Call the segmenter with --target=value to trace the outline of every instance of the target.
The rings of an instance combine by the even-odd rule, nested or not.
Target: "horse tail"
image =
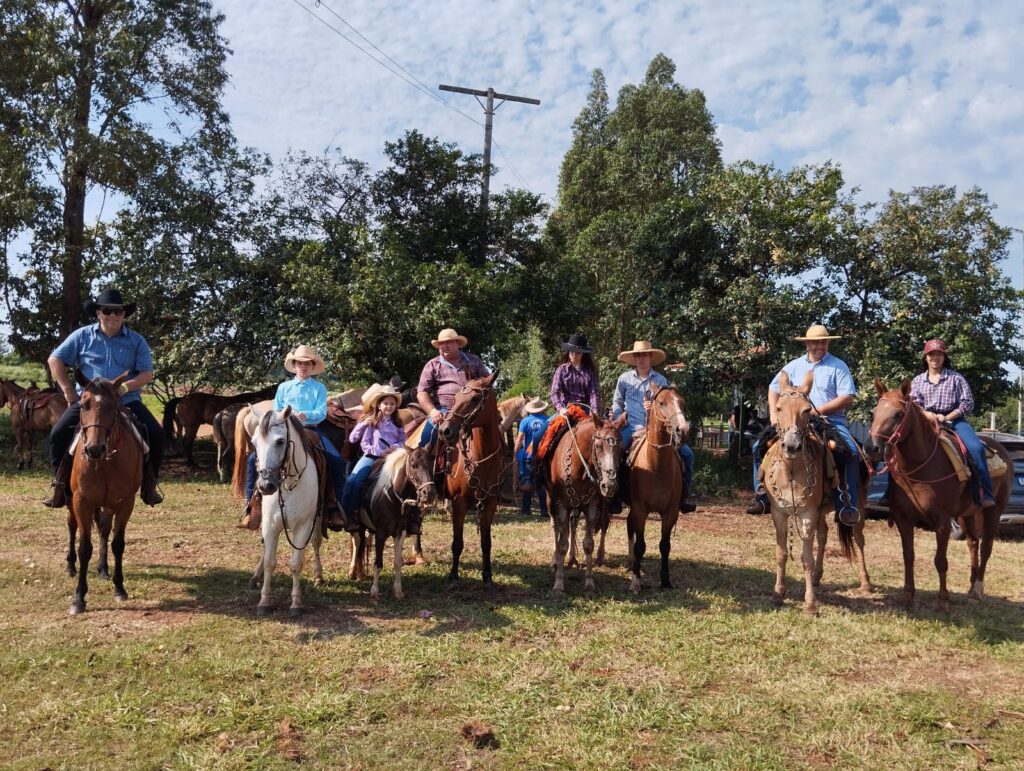
[[[854,545],[854,527],[840,522],[837,527],[840,542],[844,556],[848,561],[853,562],[855,556]]]
[[[252,449],[250,438],[245,425],[245,419],[251,410],[246,406],[241,409],[236,418],[234,433],[234,447],[235,453],[232,477],[232,489],[237,497],[243,498],[245,494],[246,471],[248,456]]]
[[[163,415],[162,428],[168,442],[173,442],[177,436],[175,429],[176,419],[176,412],[178,404],[181,400],[181,397],[174,397],[165,404]]]

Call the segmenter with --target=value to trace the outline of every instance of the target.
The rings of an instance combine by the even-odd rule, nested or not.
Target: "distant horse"
[[[218,412],[231,404],[256,402],[274,397],[278,385],[270,385],[259,391],[230,395],[217,395],[198,391],[194,391],[184,396],[172,398],[164,407],[163,424],[164,433],[169,439],[175,435],[175,427],[180,425],[181,449],[188,465],[194,465],[193,446],[199,427],[203,424],[212,425]]]
[[[491,527],[498,502],[498,496],[506,467],[499,430],[499,414],[493,386],[498,371],[488,376],[468,381],[456,396],[450,410],[439,426],[439,434],[447,443],[445,492],[452,502],[452,563],[448,580],[457,580],[459,576],[459,560],[464,547],[464,526],[467,513],[473,508],[477,513],[482,555],[482,578],[485,585],[492,584],[491,549]]]
[[[777,413],[780,442],[763,464],[764,486],[771,503],[771,510],[776,536],[776,578],[773,596],[774,603],[782,605],[785,595],[785,576],[788,553],[788,531],[791,524],[802,540],[801,558],[805,577],[805,614],[817,615],[816,589],[822,578],[829,514],[833,508],[830,480],[826,478],[826,447],[813,432],[812,421],[813,406],[808,396],[813,383],[813,373],[809,372],[800,388],[792,387],[786,372],[781,372]],[[844,556],[852,562],[856,556],[859,560],[861,592],[871,592],[864,554],[863,517],[865,498],[862,488],[858,498],[861,515],[856,527],[838,523],[837,527]],[[815,537],[817,541],[816,556],[814,551]]]
[[[264,548],[263,555],[251,580],[256,583],[262,578],[261,596],[256,610],[258,616],[265,616],[272,610],[271,591],[273,575],[276,565],[279,539],[282,532],[292,550],[290,565],[292,584],[290,614],[295,617],[301,614],[302,606],[300,576],[306,547],[312,545],[314,553],[314,574],[319,583],[322,579],[319,550],[322,537],[318,514],[319,480],[316,465],[312,456],[313,448],[301,423],[293,414],[290,405],[279,413],[270,409],[258,417],[258,426],[253,436],[259,473],[256,484],[263,497],[261,526]]]
[[[9,405],[13,406],[21,396],[26,392],[25,388],[19,385],[13,380],[0,379],[0,409]]]
[[[11,406],[11,423],[14,431],[17,448],[19,470],[32,465],[32,453],[35,432],[42,432],[48,434],[67,408],[67,403],[62,393],[55,389],[50,388],[42,390],[26,389]]]
[[[637,594],[641,591],[640,575],[646,544],[644,537],[648,513],[659,512],[661,517],[660,564],[660,588],[666,589],[672,588],[669,572],[669,557],[671,546],[671,532],[678,518],[682,489],[682,462],[677,449],[685,440],[689,427],[685,414],[685,401],[673,386],[663,386],[652,398],[652,404],[647,417],[645,434],[633,441],[643,443],[633,454],[629,485],[630,493],[627,526],[632,577],[629,590]]]
[[[234,446],[233,442],[235,422],[239,412],[245,407],[245,403],[238,402],[227,406],[215,415],[212,423],[217,452],[217,467],[218,477],[221,482],[230,482],[230,470],[233,466],[234,454]]]
[[[142,480],[144,456],[143,448],[128,416],[120,407],[119,386],[128,378],[126,373],[113,380],[95,379],[86,386],[81,397],[81,426],[74,450],[68,501],[68,530],[67,575],[75,576],[75,537],[78,530],[78,579],[75,597],[68,611],[73,615],[86,611],[87,573],[92,551],[91,532],[94,520],[98,525],[100,539],[99,576],[108,577],[107,542],[113,528],[113,538],[110,544],[114,557],[113,585],[115,600],[127,600],[123,578],[122,561],[125,544],[125,532]]]
[[[908,609],[913,606],[915,593],[914,568],[914,526],[918,525],[937,534],[934,562],[939,578],[938,609],[942,612],[949,612],[949,596],[946,580],[948,567],[947,552],[952,516],[956,516],[968,540],[971,561],[970,596],[983,599],[985,571],[997,533],[999,521],[1010,494],[1012,463],[1004,448],[989,437],[981,437],[987,448],[999,456],[1008,468],[1008,472],[993,480],[995,506],[986,510],[974,501],[971,485],[959,479],[952,463],[941,448],[938,428],[910,398],[910,379],[905,380],[899,389],[887,390],[880,380],[875,379],[875,387],[880,399],[874,409],[869,437],[864,446],[867,456],[874,462],[885,460],[895,485],[890,484],[888,494],[890,516],[900,533],[905,573],[903,592]]]
[[[393,451],[375,463],[365,490],[368,514],[375,531],[368,539],[365,528],[358,535],[358,545],[353,555],[353,561],[361,561],[369,542],[373,542],[375,555],[371,598],[379,598],[379,575],[383,565],[384,546],[390,536],[394,542],[394,595],[398,600],[403,598],[401,579],[403,544],[407,527],[409,506],[425,507],[433,503],[437,495],[433,474],[432,458],[428,448],[407,449],[403,447]]]
[[[585,590],[594,590],[593,569],[594,532],[607,528],[608,513],[600,498],[615,496],[618,486],[617,476],[622,448],[620,431],[627,421],[624,414],[614,422],[606,422],[596,415],[590,416],[568,429],[548,456],[548,470],[545,475],[545,484],[550,500],[555,543],[552,564],[554,575],[554,593],[564,594],[564,565],[572,531],[573,537],[582,513],[585,527],[583,546],[586,557]]]

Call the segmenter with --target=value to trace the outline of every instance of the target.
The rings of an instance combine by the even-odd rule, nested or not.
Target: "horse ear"
[[[488,378],[487,383],[488,386],[493,385],[500,371],[500,367],[496,367],[495,369]]]
[[[621,430],[626,424],[628,416],[625,410],[612,424],[617,430]]]
[[[792,386],[787,372],[784,369],[780,374],[779,382],[780,390],[784,391]]]
[[[124,382],[129,378],[129,371],[124,371],[121,375],[117,376],[112,382],[115,388],[117,388]]]
[[[911,387],[911,380],[909,377],[904,379],[900,389],[904,397],[908,397],[910,393]]]
[[[291,405],[286,405],[285,409],[281,412],[282,420],[287,420],[292,413],[292,409]]]
[[[886,392],[886,387],[880,379],[876,377],[874,380],[874,384],[877,393],[879,397],[883,396]]]
[[[272,411],[269,410],[259,417],[259,429],[262,435],[266,435],[269,430],[270,422],[272,415]]]
[[[803,385],[798,389],[801,393],[805,394],[809,394],[814,382],[814,375],[813,371],[808,371],[805,376]]]
[[[604,422],[600,416],[600,415],[595,412],[591,414],[596,430],[597,429],[603,428]]]

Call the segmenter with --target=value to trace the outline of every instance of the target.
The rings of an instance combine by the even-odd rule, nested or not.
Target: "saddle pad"
[[[627,458],[627,463],[628,467],[632,468],[641,448],[647,443],[646,430],[644,427],[638,427],[634,434],[634,439],[629,451]]]
[[[943,434],[940,437],[940,443],[947,457],[952,465],[959,481],[965,482],[969,479],[971,475],[968,467],[958,448],[950,438]]]
[[[985,444],[986,459],[989,471],[990,477],[994,479],[999,477],[1006,473],[1008,469],[1007,465],[999,455],[990,447]]]

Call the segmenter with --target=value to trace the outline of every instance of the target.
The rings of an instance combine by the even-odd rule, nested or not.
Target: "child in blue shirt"
[[[538,446],[547,428],[548,418],[544,414],[549,404],[536,397],[524,406],[524,411],[528,414],[519,422],[519,431],[515,445],[515,453],[518,466],[522,499],[520,514],[527,517],[530,513],[532,495],[537,486],[533,473],[533,460]],[[540,517],[548,517],[546,494],[543,488],[537,489]]]

